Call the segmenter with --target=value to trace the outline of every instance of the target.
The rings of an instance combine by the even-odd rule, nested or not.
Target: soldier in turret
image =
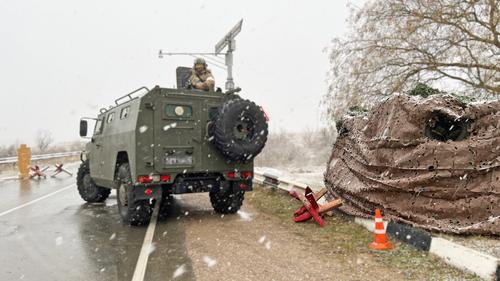
[[[202,58],[196,58],[193,67],[191,75],[189,81],[192,87],[195,89],[207,91],[214,91],[215,81],[211,72],[207,67],[206,61]]]

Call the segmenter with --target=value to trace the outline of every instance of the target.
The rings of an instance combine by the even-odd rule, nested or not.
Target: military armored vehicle
[[[162,88],[156,85],[152,90],[142,87],[115,100],[115,104],[107,109],[102,108],[96,118],[81,118],[80,123],[80,136],[87,137],[89,119],[95,121],[93,133],[81,157],[82,162],[77,175],[77,187],[82,198],[88,202],[103,202],[109,195],[112,188],[117,190],[118,209],[124,221],[134,225],[146,224],[152,215],[152,209],[157,202],[168,202],[169,195],[198,192],[209,192],[210,200],[215,211],[221,213],[236,213],[241,206],[244,199],[244,192],[252,190],[253,168],[253,160],[264,148],[268,133],[267,117],[262,108],[238,95],[240,88],[235,88],[232,75],[232,53],[235,49],[235,36],[241,31],[242,20],[214,46],[216,54],[221,54],[222,50],[227,49],[225,54],[227,71],[226,92],[194,90],[190,86],[191,67],[177,67],[177,88]]]
[[[144,87],[123,96],[115,101],[115,105],[107,109],[102,108],[96,118],[81,118],[80,123],[80,136],[87,136],[88,119],[95,119],[95,125],[91,139],[82,153],[82,162],[77,175],[77,186],[82,199],[88,202],[103,202],[109,195],[112,188],[117,190],[118,208],[123,220],[133,225],[146,224],[151,217],[153,206],[161,198],[165,199],[171,194],[178,194],[198,192],[209,192],[212,205],[215,211],[221,213],[235,213],[242,205],[245,191],[252,191],[253,160],[261,151],[266,143],[268,131],[267,117],[262,109],[253,102],[242,98],[236,93],[239,89],[223,92],[211,92],[183,88],[182,84],[186,77],[187,68],[178,68],[178,80],[181,84],[177,89],[163,88],[156,86],[150,90]]]

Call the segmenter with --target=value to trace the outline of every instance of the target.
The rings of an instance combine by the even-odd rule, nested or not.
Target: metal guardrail
[[[273,182],[273,184],[276,188],[287,191],[292,191],[290,190],[297,189],[304,190],[307,186],[306,184],[302,183],[295,182],[289,179],[280,177],[267,172],[258,171],[254,171],[254,180],[259,183],[269,182]]]
[[[259,171],[254,171],[254,180],[256,183],[269,185],[273,187],[287,192],[294,191],[299,191],[304,192],[308,185],[313,191],[318,191],[323,187],[317,186],[311,186],[307,184],[295,181],[291,179],[284,177],[280,177],[271,173],[267,172]],[[323,197],[318,200],[318,203],[322,204],[326,203],[326,199]]]
[[[70,152],[64,152],[47,154],[33,155],[31,156],[31,160],[39,160],[50,159],[59,157],[63,157],[79,155],[82,151],[74,151]],[[19,160],[17,156],[14,157],[10,157],[0,158],[0,164],[8,164],[15,163]]]

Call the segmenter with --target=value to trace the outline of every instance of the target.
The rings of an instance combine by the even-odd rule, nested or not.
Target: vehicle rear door
[[[155,166],[157,170],[172,171],[186,170],[187,171],[195,170],[202,165],[201,146],[204,138],[202,125],[202,101],[187,94],[173,93],[161,97],[155,104],[154,121]]]

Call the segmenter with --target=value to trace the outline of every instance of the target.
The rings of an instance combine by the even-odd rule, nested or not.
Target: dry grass
[[[389,251],[377,252],[369,250],[367,245],[373,240],[373,234],[369,232],[363,227],[338,214],[326,218],[326,227],[320,228],[311,221],[305,223],[297,224],[292,222],[293,211],[300,206],[298,202],[279,191],[257,185],[252,195],[247,196],[247,201],[261,211],[267,214],[278,217],[283,224],[293,229],[296,234],[304,237],[312,245],[318,245],[315,249],[325,254],[334,252],[338,261],[352,267],[353,257],[364,256],[405,276],[409,279],[418,280],[482,280],[474,275],[465,273],[446,264],[438,258],[428,253],[417,250],[412,247],[393,240],[396,249]],[[356,259],[353,266],[356,267]]]

